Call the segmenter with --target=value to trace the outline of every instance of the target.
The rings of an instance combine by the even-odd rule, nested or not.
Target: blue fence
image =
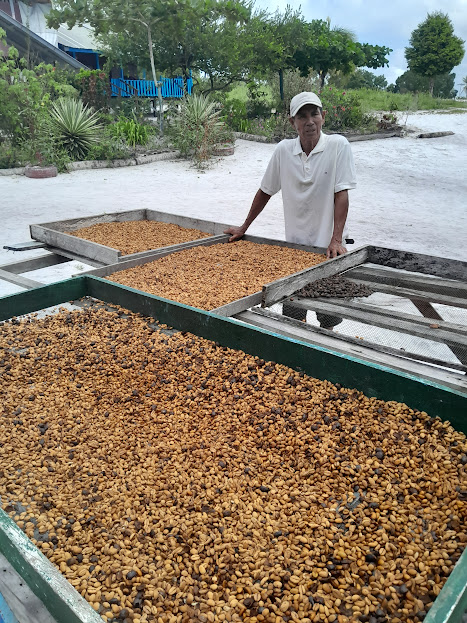
[[[170,79],[161,77],[160,81],[162,82],[161,87],[156,87],[154,81],[150,80],[139,80],[116,78],[111,79],[111,95],[123,97],[137,96],[144,97],[157,97],[159,94],[159,88],[161,88],[161,93],[163,98],[182,98],[185,93],[185,87],[183,78],[176,78]],[[191,95],[193,83],[193,79],[189,78],[186,84],[187,93]]]

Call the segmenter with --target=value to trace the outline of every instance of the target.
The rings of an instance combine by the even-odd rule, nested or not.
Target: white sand
[[[44,251],[14,252],[4,250],[2,245],[30,240],[28,225],[95,214],[141,208],[148,208],[239,225],[246,214],[270,156],[274,149],[273,145],[237,140],[235,155],[219,159],[206,173],[200,173],[183,161],[165,161],[129,168],[78,171],[42,181],[19,176],[0,177],[0,211],[2,222],[0,233],[0,264],[33,257]],[[431,139],[417,139],[413,133],[405,137],[351,143],[357,167],[358,187],[351,194],[350,231],[356,243],[354,247],[370,244],[452,258],[467,260],[467,114],[427,114],[411,114],[407,120],[407,127],[424,131],[452,130],[455,135]],[[249,233],[274,238],[284,238],[281,197],[277,194],[270,202],[263,213],[251,227]],[[70,262],[29,276],[43,282],[50,282],[65,278],[86,267]],[[0,295],[22,291],[18,287],[0,280]]]

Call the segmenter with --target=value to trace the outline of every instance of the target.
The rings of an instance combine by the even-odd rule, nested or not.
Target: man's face
[[[307,104],[300,108],[294,117],[289,118],[290,122],[296,130],[302,142],[308,142],[310,139],[313,143],[318,140],[325,120],[325,113],[320,111],[320,109],[316,106],[311,104]]]

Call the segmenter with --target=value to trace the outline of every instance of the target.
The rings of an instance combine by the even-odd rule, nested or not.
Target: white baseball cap
[[[311,92],[301,92],[293,97],[290,103],[290,116],[294,117],[300,109],[305,105],[310,104],[322,108],[322,104],[320,99],[315,93]]]

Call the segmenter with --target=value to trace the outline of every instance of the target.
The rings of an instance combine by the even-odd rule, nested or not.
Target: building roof
[[[85,68],[87,67],[60,49],[54,46],[6,13],[0,10],[0,27],[6,31],[6,39],[8,44],[17,48],[21,56],[36,54],[40,60],[47,63],[56,64],[63,66],[70,66],[77,69]]]

